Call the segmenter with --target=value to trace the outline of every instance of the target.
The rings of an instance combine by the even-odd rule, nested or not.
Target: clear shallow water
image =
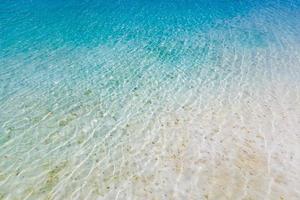
[[[0,199],[299,199],[300,170],[299,137],[300,123],[300,39],[300,1],[157,1],[120,1],[116,2],[98,1],[4,1],[0,5]]]

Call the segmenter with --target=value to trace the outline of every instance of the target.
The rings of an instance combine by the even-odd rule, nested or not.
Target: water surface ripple
[[[91,0],[71,0],[67,1],[51,0],[1,0],[0,11],[0,200],[21,199],[156,199],[280,199],[295,200],[300,199],[300,44],[300,0],[279,1],[265,0],[242,1],[216,0],[172,0],[168,1],[122,0],[117,1]]]

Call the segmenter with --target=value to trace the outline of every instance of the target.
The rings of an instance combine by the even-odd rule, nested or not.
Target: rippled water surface
[[[300,75],[300,1],[243,0],[120,0],[116,1],[92,0],[0,0],[0,200],[63,199],[208,199],[253,199],[300,200]]]

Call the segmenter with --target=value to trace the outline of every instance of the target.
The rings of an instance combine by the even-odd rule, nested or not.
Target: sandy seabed
[[[113,14],[120,12],[121,22],[118,16],[107,22],[92,5],[86,9],[80,7],[82,26],[98,22],[92,19],[99,19],[99,25],[119,31],[104,44],[93,46],[69,42],[57,48],[53,38],[41,35],[42,42],[33,43],[24,39],[14,45],[25,45],[23,52],[12,46],[2,53],[0,76],[0,200],[27,199],[121,199],[181,199],[198,199],[293,200],[300,200],[300,68],[299,13],[297,8],[266,7],[262,6],[242,16],[210,22],[219,12],[207,12],[202,21],[190,10],[178,13],[178,21],[173,22],[172,13],[164,15],[147,8],[126,11],[118,9]],[[67,18],[54,28],[72,32],[72,26],[63,27],[75,19]],[[37,32],[35,28],[47,31],[52,22],[52,17],[45,26],[35,26],[27,31]],[[14,28],[20,21],[7,19],[6,24],[12,23]],[[134,37],[120,34],[132,30]],[[128,17],[128,24],[123,24],[123,15]],[[148,20],[143,18],[143,14],[153,16]],[[155,38],[147,40],[149,31]],[[42,22],[33,17],[30,22]],[[80,40],[75,29],[74,38]],[[26,49],[27,42],[34,47]],[[71,5],[70,16],[75,11]],[[184,21],[190,26],[181,26]],[[165,23],[168,19],[175,24]],[[141,30],[141,24],[147,27]],[[109,43],[114,39],[118,41]]]

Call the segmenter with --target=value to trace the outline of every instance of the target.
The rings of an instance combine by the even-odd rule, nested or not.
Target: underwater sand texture
[[[5,1],[0,7],[1,44],[0,65],[0,200],[27,199],[138,199],[207,199],[211,200],[232,199],[254,200],[259,199],[300,200],[300,37],[300,5],[298,1],[287,1],[282,3],[270,1],[237,2],[227,1],[172,1],[168,2],[123,1],[112,3],[99,1],[79,2],[74,0],[67,2],[34,1],[21,4],[16,1]]]

